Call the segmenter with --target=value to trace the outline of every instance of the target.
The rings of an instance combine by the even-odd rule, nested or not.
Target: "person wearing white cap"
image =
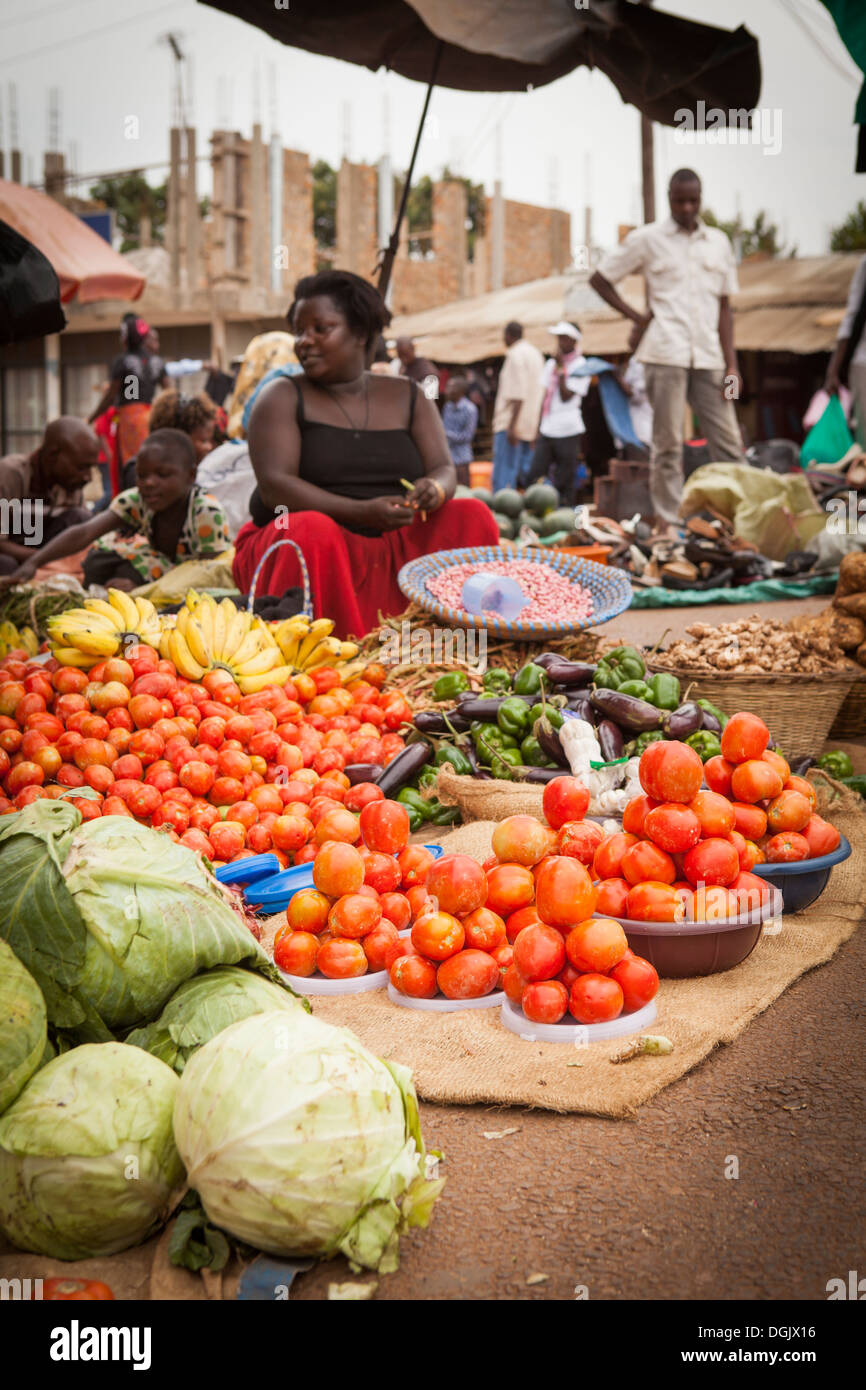
[[[542,403],[537,442],[529,477],[526,481],[549,474],[560,495],[561,504],[568,507],[575,502],[575,471],[584,431],[581,403],[591,384],[591,377],[576,372],[586,361],[578,349],[580,329],[564,319],[547,330],[558,339],[557,352],[545,364],[540,378],[544,394]]]

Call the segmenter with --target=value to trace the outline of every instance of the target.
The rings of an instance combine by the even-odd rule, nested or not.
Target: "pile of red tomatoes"
[[[385,669],[376,665],[345,687],[337,669],[319,668],[288,683],[244,696],[226,672],[209,672],[200,684],[187,681],[150,646],[140,645],[87,671],[10,654],[0,664],[0,815],[16,811],[38,799],[69,796],[85,819],[114,814],[130,816],[204,854],[217,864],[273,850],[283,866],[311,859],[325,840],[357,840],[357,814],[368,801],[384,796],[372,783],[352,786],[343,769],[354,762],[387,765],[405,746],[400,730],[412,714],[403,695],[384,692]]]
[[[807,780],[792,775],[785,759],[767,747],[770,735],[767,726],[755,715],[741,711],[730,719],[721,736],[722,753],[704,764],[688,744],[663,740],[647,746],[640,759],[639,776],[645,794],[632,799],[624,808],[622,832],[604,838],[582,858],[599,882],[598,909],[618,918],[646,921],[720,921],[762,906],[770,896],[767,882],[751,872],[756,864],[797,862],[831,852],[840,845],[840,833],[817,813],[815,790]]]

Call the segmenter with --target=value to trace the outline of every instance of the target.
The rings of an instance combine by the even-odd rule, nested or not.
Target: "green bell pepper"
[[[618,677],[620,684],[629,680],[640,680],[644,679],[646,672],[645,664],[639,651],[634,646],[621,646],[605,654],[601,662]]]
[[[512,688],[515,695],[529,695],[539,693],[543,688],[547,688],[547,677],[544,669],[530,662],[523,666],[515,675]]]
[[[681,702],[681,687],[678,678],[668,673],[661,672],[652,676],[647,684],[650,692],[646,699],[658,708],[671,711],[675,710]]]
[[[531,725],[529,706],[522,700],[515,698],[506,698],[500,706],[497,715],[497,725],[502,732],[517,739],[524,738]]]
[[[530,707],[530,722],[533,726],[538,718],[546,717],[555,729],[561,728],[564,722],[564,715],[560,709],[550,704],[543,705],[540,704]]]
[[[467,673],[460,671],[452,671],[440,676],[434,684],[432,692],[433,699],[438,702],[454,700],[458,694],[467,691],[470,687],[470,682]]]
[[[618,693],[635,698],[638,698],[650,703],[654,703],[651,698],[650,688],[646,682],[642,680],[630,680],[622,683],[618,688]]]
[[[713,757],[721,755],[721,745],[719,736],[715,733],[705,730],[699,730],[686,738],[685,742],[697,752],[704,763]]]
[[[522,754],[519,748],[505,748],[491,761],[491,770],[494,776],[500,779],[510,780],[510,768],[523,766]]]
[[[729,718],[720,708],[711,702],[705,699],[698,699],[696,702],[699,707],[716,718],[720,724],[723,731],[729,719]]]
[[[825,771],[836,780],[841,780],[845,778],[851,778],[854,774],[853,764],[849,755],[842,750],[837,749],[822,754],[817,760],[817,766]]]
[[[661,731],[656,730],[643,732],[635,739],[626,744],[623,751],[626,757],[640,756],[646,747],[650,744],[657,741],[664,741],[665,736]]]
[[[427,765],[422,770],[417,782],[418,790],[428,789],[436,786],[437,782],[437,768]]]
[[[605,662],[600,662],[597,667],[593,679],[593,687],[614,690],[618,690],[621,682],[621,677]]]
[[[460,819],[460,811],[458,807],[454,806],[447,806],[435,800],[430,803],[431,813],[429,816],[429,823],[436,825],[444,825],[453,824]]]
[[[542,748],[534,734],[529,734],[521,743],[520,750],[524,766],[540,767],[545,766],[549,760],[546,752]]]
[[[511,676],[508,670],[504,668],[490,668],[482,678],[483,690],[492,697],[506,694],[511,688]]]
[[[416,790],[410,787],[404,787],[397,795],[397,800],[406,807],[411,819],[413,810],[421,819],[421,824],[429,818],[429,808],[431,804]]]
[[[481,730],[474,740],[478,760],[486,766],[490,766],[492,758],[505,749],[517,749],[519,745],[517,739],[503,733],[497,725],[482,725]]]
[[[439,767],[448,762],[459,775],[471,776],[473,771],[471,763],[461,749],[448,745],[443,745],[437,751],[434,758],[435,767]]]

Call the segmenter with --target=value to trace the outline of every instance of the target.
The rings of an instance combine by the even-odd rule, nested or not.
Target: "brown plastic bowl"
[[[764,921],[782,916],[782,896],[774,888],[774,896],[767,905],[723,922],[649,922],[618,918],[627,935],[629,948],[652,963],[661,978],[681,978],[705,976],[731,969],[746,959],[755,947],[762,933]]]

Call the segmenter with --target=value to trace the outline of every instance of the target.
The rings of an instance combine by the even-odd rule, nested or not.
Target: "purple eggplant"
[[[605,688],[596,688],[591,697],[592,706],[601,713],[604,718],[614,721],[622,729],[635,734],[657,730],[661,727],[663,711],[646,701]]]
[[[587,694],[586,696],[568,702],[566,708],[577,715],[581,719],[595,727],[596,723],[596,713],[590,698]]]
[[[432,748],[429,742],[425,739],[407,745],[385,768],[377,784],[383,792],[386,799],[391,799],[414,778],[431,758]]]
[[[561,659],[546,664],[547,675],[551,684],[559,686],[582,686],[588,684],[597,670],[594,664],[571,662]]]
[[[369,763],[360,763],[346,766],[343,770],[349,780],[351,787],[366,782],[378,783],[385,770],[384,765]]]
[[[804,777],[806,773],[815,763],[814,757],[806,757],[793,764],[791,768],[792,774],[797,776]]]
[[[452,732],[459,733],[468,731],[471,722],[458,708],[449,711],[429,710],[421,711],[413,718],[414,726],[420,733],[434,735],[446,735]]]
[[[704,710],[701,728],[704,731],[712,732],[717,734],[721,734],[722,730],[721,724],[717,717],[708,711]]]
[[[468,721],[476,721],[492,723],[496,722],[498,712],[504,699],[521,699],[530,706],[541,701],[539,695],[511,695],[498,698],[480,698],[473,695],[469,695],[459,702],[458,712]]]
[[[666,737],[678,741],[683,741],[702,728],[705,712],[697,703],[689,701],[679,705],[675,710],[665,713],[662,722],[662,729]]]
[[[543,717],[535,721],[533,732],[542,750],[546,753],[548,758],[562,768],[569,768],[569,763],[561,742],[558,731],[547,718]]]
[[[622,734],[618,726],[611,719],[604,719],[598,724],[597,734],[602,756],[605,762],[611,762],[620,759],[623,755],[624,744]]]
[[[515,767],[513,771],[515,780],[538,784],[545,784],[564,775],[561,768]]]

